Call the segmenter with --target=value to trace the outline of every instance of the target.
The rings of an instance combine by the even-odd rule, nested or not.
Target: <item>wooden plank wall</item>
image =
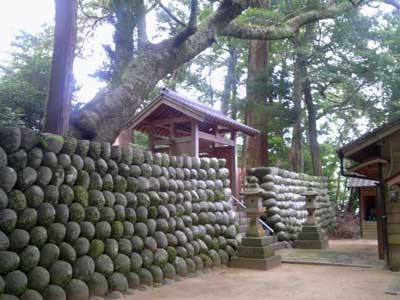
[[[391,188],[387,187],[386,186],[385,197],[387,224],[388,258],[388,262],[392,270],[399,271],[400,269],[400,199],[396,202],[390,202],[389,199],[388,194]],[[400,171],[400,132],[396,132],[390,137],[384,139],[383,144],[383,150],[382,154],[389,160],[389,164],[384,166],[384,178],[387,178]]]

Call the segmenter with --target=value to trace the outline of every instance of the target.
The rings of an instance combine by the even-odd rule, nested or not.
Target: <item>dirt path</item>
[[[346,267],[299,265],[284,264],[280,267],[266,272],[237,269],[224,269],[192,278],[188,278],[160,288],[143,291],[136,291],[129,299],[164,300],[168,299],[175,300],[253,300],[259,299],[290,300],[355,300],[359,299],[366,300],[396,300],[398,296],[384,294],[385,288],[400,274],[382,270]]]

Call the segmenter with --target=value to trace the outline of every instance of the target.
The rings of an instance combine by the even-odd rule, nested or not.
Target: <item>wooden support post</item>
[[[195,120],[194,119],[191,123],[191,131],[192,143],[191,156],[198,157],[199,157],[199,133],[198,122]]]
[[[155,131],[155,127],[154,126],[150,126],[149,129],[148,141],[148,145],[149,151],[155,152],[153,151],[155,150],[154,147]]]

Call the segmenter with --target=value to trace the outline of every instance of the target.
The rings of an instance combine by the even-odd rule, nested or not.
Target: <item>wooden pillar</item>
[[[191,131],[192,143],[191,152],[191,156],[198,157],[199,157],[199,131],[198,122],[194,120],[191,123]]]
[[[236,144],[232,147],[228,147],[231,149],[230,154],[230,159],[232,162],[231,173],[232,171],[232,191],[233,195],[237,198],[239,197],[239,182],[237,164],[237,149]]]
[[[117,138],[115,144],[121,146],[126,146],[133,141],[132,136],[132,129],[125,129],[121,131],[121,132]]]
[[[149,151],[155,152],[153,151],[155,150],[154,147],[155,130],[155,129],[154,125],[153,127],[152,125],[149,129],[148,142],[148,147]]]

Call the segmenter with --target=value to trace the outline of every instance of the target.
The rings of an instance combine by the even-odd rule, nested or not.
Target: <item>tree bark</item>
[[[249,42],[248,67],[246,107],[246,116],[245,123],[250,126],[259,130],[261,133],[253,137],[247,137],[245,150],[246,154],[246,168],[250,168],[258,166],[265,166],[268,161],[268,124],[267,103],[268,93],[267,84],[268,48],[267,41],[252,40]]]
[[[54,45],[49,86],[48,95],[45,111],[43,131],[51,133],[63,135],[68,131],[70,110],[72,93],[73,69],[74,54],[76,41],[77,27],[77,14],[78,0],[55,0],[55,7],[56,14],[55,19],[55,26]]]
[[[293,110],[293,122],[292,139],[291,148],[289,154],[289,161],[290,169],[295,172],[303,172],[303,154],[302,131],[302,120],[301,116],[302,110],[302,98],[303,92],[301,74],[301,58],[298,52],[299,51],[298,34],[297,35],[294,42],[297,51],[294,58],[293,91],[292,95],[294,107]]]
[[[115,46],[115,50],[113,54],[111,74],[111,84],[116,85],[121,82],[121,78],[124,71],[131,61],[133,57],[134,45],[133,35],[136,25],[135,14],[134,12],[136,7],[133,2],[121,1],[111,1],[111,8],[115,14],[116,18],[116,21],[114,26],[115,30],[113,37]],[[144,1],[135,1],[139,3]]]
[[[305,74],[303,75],[304,81],[304,99],[307,110],[308,118],[308,136],[310,149],[310,153],[312,161],[313,168],[313,172],[315,176],[323,176],[323,172],[322,168],[321,159],[320,149],[318,141],[317,121],[315,107],[313,101],[311,90],[311,85],[306,65],[304,70]]]
[[[229,56],[227,60],[227,74],[225,78],[224,89],[221,98],[221,111],[226,115],[228,115],[229,109],[231,105],[232,107],[233,94],[236,83],[236,79],[235,72],[237,61],[237,45],[232,40],[229,44]]]

